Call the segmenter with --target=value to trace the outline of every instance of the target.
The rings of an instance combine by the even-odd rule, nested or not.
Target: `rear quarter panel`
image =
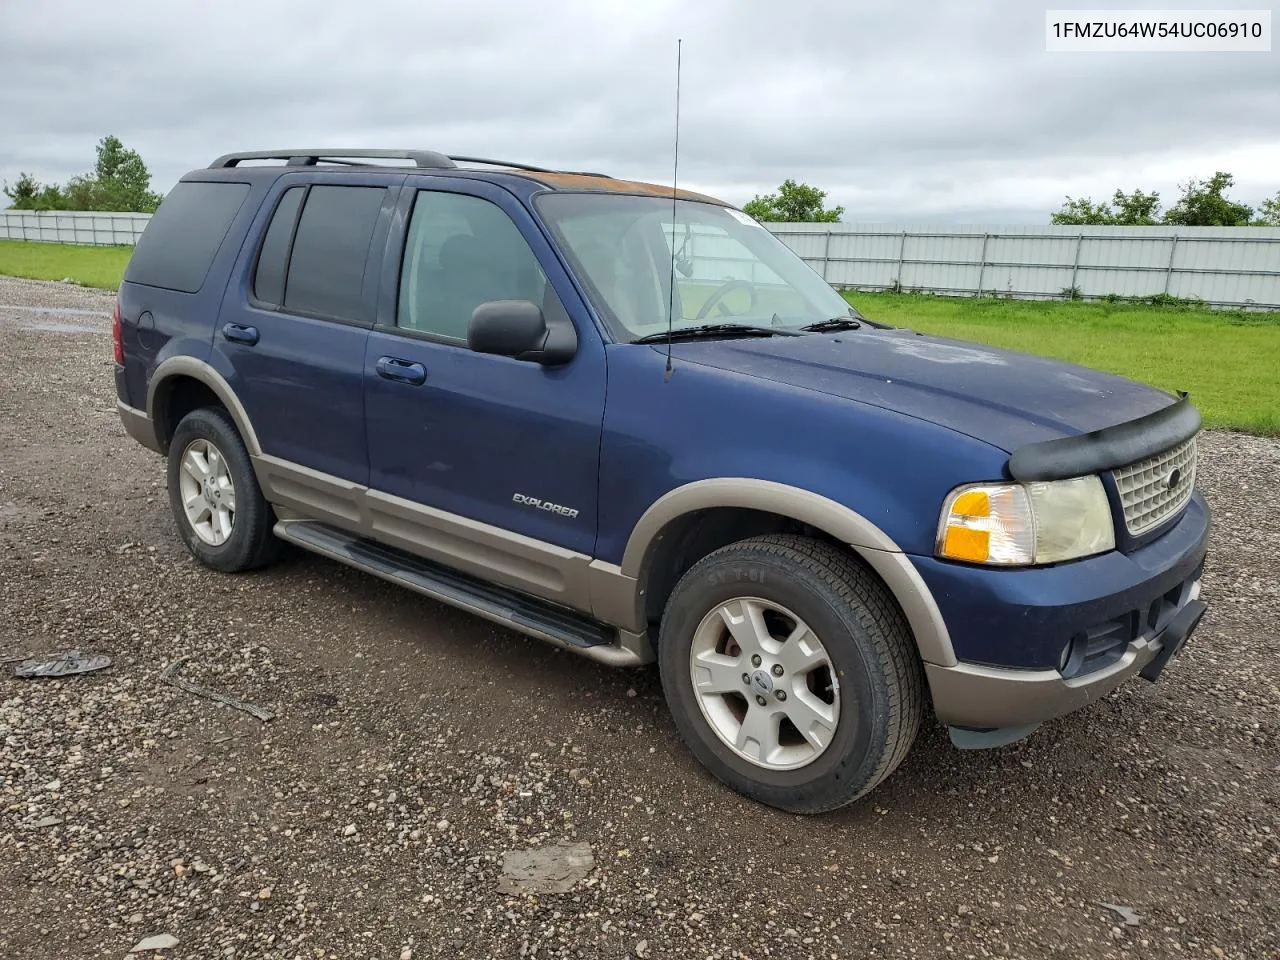
[[[229,275],[269,184],[260,180],[250,184],[250,190],[227,231],[198,290],[190,293],[124,280],[118,294],[125,359],[124,402],[139,409],[145,409],[150,379],[157,366],[172,356],[189,356],[202,360],[208,360],[212,338]]]

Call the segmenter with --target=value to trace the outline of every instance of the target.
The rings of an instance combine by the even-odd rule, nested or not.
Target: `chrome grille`
[[[1131,535],[1139,535],[1152,529],[1177,513],[1189,500],[1195,484],[1196,458],[1196,441],[1193,437],[1177,446],[1151,457],[1112,471],[1123,507],[1126,528]]]

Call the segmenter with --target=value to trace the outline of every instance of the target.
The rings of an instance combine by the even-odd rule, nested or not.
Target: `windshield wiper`
[[[678,340],[709,338],[724,336],[798,336],[800,332],[777,327],[769,327],[728,322],[720,323],[704,324],[664,331],[643,336],[631,341],[636,344],[659,343],[665,342],[669,339]]]
[[[800,329],[809,332],[826,332],[843,330],[860,329],[864,321],[850,316],[837,316],[801,327]]]

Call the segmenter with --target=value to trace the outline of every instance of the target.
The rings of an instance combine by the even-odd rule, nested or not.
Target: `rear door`
[[[281,177],[266,203],[255,243],[246,245],[238,274],[242,282],[224,301],[213,343],[235,371],[233,387],[247,410],[265,455],[358,484],[368,483],[368,465],[363,393],[364,347],[374,320],[381,255],[402,176],[389,185],[386,175],[315,174]]]

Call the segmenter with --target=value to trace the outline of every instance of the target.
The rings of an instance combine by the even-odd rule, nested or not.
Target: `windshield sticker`
[[[738,210],[730,208],[725,208],[725,212],[730,216],[742,224],[765,229],[760,223],[750,216]]]

